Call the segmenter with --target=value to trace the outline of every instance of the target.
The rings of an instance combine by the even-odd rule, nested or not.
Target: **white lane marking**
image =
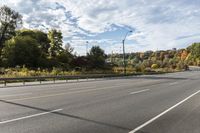
[[[200,93],[200,90],[198,90],[198,91],[189,96],[183,100],[173,106],[159,114],[148,121],[134,129],[135,130],[133,130],[128,133],[134,133],[138,131],[148,125],[154,121],[167,113],[175,108],[188,100],[199,93]]]
[[[4,124],[13,122],[26,119],[35,117],[48,114],[61,111],[64,109],[57,109],[55,110],[54,110],[46,112],[36,114],[22,117],[9,120],[3,121],[0,122],[0,124]]]
[[[86,92],[97,91],[108,89],[114,88],[125,87],[125,85],[127,86],[131,86],[127,84],[128,85],[124,84],[121,84],[121,86],[117,85],[114,86],[104,87],[98,89],[94,89],[80,90],[75,91],[71,92],[65,92],[65,91],[61,93],[45,95],[42,96],[32,97],[19,98],[13,99],[5,99],[3,100],[12,101],[19,101],[28,100],[37,99],[50,97],[61,96],[59,95],[73,94]],[[158,84],[153,84],[155,85],[151,85],[149,86],[154,86]],[[90,88],[89,86],[88,88]],[[91,88],[93,88],[92,86]],[[68,91],[67,89],[66,91]]]
[[[149,89],[146,89],[142,90],[129,93],[131,94],[131,95],[140,93],[145,92],[151,90]]]
[[[24,93],[22,94],[16,94],[4,95],[0,95],[0,98],[11,97],[18,96],[31,95],[33,93]]]
[[[13,99],[8,100],[10,99],[5,99],[3,100],[10,101],[21,101],[26,100],[37,99],[50,97],[61,96],[59,95],[73,94],[87,92],[97,91],[109,89],[119,87],[124,87],[122,86],[109,86],[111,87],[106,87],[98,89],[93,89],[83,90],[70,92],[62,93],[52,94],[40,96],[34,97],[19,98]]]
[[[92,89],[96,87],[94,86],[92,87],[84,87],[80,88],[82,87],[78,88],[76,88],[66,89],[69,90],[71,90],[69,91],[74,90],[79,90],[88,89]],[[66,90],[65,90],[65,91],[66,91]]]
[[[168,84],[170,85],[174,85],[179,83],[177,82],[173,82],[173,83]]]

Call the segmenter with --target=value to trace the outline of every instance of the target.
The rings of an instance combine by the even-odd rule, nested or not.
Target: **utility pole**
[[[126,65],[125,52],[125,41],[128,34],[128,33],[132,33],[132,31],[128,31],[125,36],[123,40],[122,39],[123,47],[123,63],[124,71],[124,75],[126,75]]]
[[[86,57],[88,53],[88,43],[90,42],[86,41]]]

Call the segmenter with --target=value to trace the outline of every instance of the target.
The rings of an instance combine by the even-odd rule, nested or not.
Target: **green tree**
[[[72,64],[74,68],[80,70],[78,69],[83,70],[87,70],[89,63],[88,58],[85,56],[78,56],[80,57],[76,57],[72,60]]]
[[[191,64],[189,65],[199,65],[200,67],[200,43],[195,43],[193,44],[187,48],[190,53],[188,59],[187,57],[187,61]]]
[[[2,51],[2,58],[3,62],[6,67],[14,67],[18,65],[21,66],[26,65],[24,66],[31,67],[38,67],[38,62],[40,58],[41,54],[41,52],[37,45],[39,45],[36,40],[28,36],[25,37],[17,36],[5,42],[5,46]]]
[[[19,24],[22,24],[22,16],[17,12],[16,12],[10,8],[6,6],[2,6],[4,7],[0,7],[0,51],[3,47],[3,45],[5,41],[12,38],[15,34],[15,30]]]
[[[51,58],[53,58],[60,54],[61,53],[63,49],[62,47],[63,41],[62,42],[63,37],[61,31],[58,31],[55,29],[51,30],[50,30],[48,34],[48,39],[49,37],[50,43],[49,54]]]
[[[104,49],[103,51],[99,46],[93,46],[90,51],[88,55],[87,54],[90,63],[90,67],[96,69],[101,69],[105,67],[106,54],[104,53]]]
[[[34,30],[24,29],[22,30],[18,30],[17,33],[18,36],[29,36],[34,39],[39,43],[39,47],[42,51],[44,55],[47,55],[48,54],[48,50],[50,47],[50,42],[48,38],[47,33],[37,30]]]
[[[64,48],[56,58],[60,65],[60,67],[61,67],[66,70],[69,70],[72,66],[72,62],[74,58],[73,54],[72,56],[73,49],[69,43],[67,44],[66,44]]]
[[[188,49],[191,53],[191,56],[195,58],[200,58],[200,43],[196,43],[192,44],[192,45],[188,47]]]

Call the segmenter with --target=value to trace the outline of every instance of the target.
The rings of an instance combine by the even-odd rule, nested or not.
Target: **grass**
[[[54,68],[51,70],[46,69],[42,69],[38,68],[37,70],[29,69],[25,67],[19,68],[15,67],[17,68],[10,68],[4,69],[6,68],[0,68],[0,78],[9,78],[26,77],[44,76],[63,76],[78,75],[95,74],[123,74],[124,69],[122,68],[124,67],[114,67],[113,70],[102,70],[84,71],[64,71],[60,69],[56,68]],[[177,72],[181,70],[176,70],[167,68],[151,69],[147,68],[140,71],[137,71],[135,68],[127,67],[127,74],[135,75],[150,74],[155,74],[173,72]]]

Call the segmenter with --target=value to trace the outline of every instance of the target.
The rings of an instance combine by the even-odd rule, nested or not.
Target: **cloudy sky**
[[[129,52],[166,49],[187,47],[190,43],[200,41],[200,0],[0,0],[0,5],[6,5],[21,13],[23,15],[24,25],[22,25],[26,28],[40,29],[45,30],[49,28],[57,28],[62,30],[65,43],[69,43],[74,47],[78,54],[84,54],[86,50],[86,41],[89,41],[89,48],[93,45],[99,45],[108,53],[115,52],[122,52],[122,41],[127,31],[132,30],[133,32],[128,35],[126,43],[126,51]]]

